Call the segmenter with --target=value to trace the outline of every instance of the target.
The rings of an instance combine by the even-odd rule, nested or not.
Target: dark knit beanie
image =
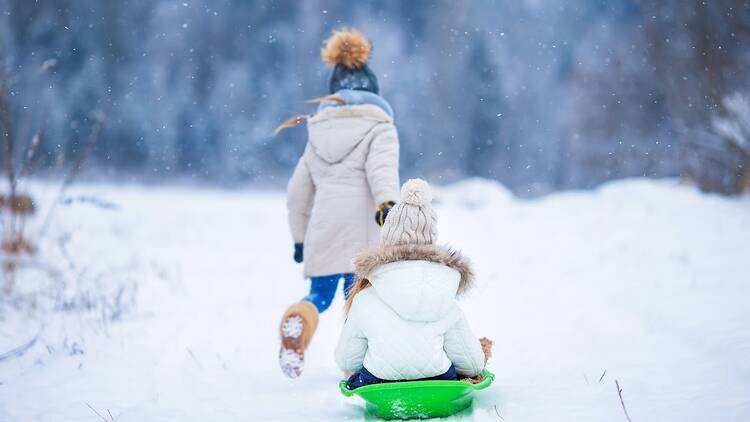
[[[379,85],[376,77],[367,65],[357,68],[349,69],[342,65],[337,64],[331,73],[329,85],[329,93],[333,94],[342,89],[359,90],[368,91],[379,95]]]

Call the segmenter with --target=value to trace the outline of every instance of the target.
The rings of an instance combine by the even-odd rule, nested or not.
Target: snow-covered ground
[[[495,355],[489,367],[498,375],[493,387],[478,394],[472,411],[454,419],[489,421],[626,421],[614,382],[618,379],[631,421],[748,421],[750,412],[750,198],[729,199],[706,195],[674,181],[635,180],[612,183],[592,192],[566,192],[531,201],[516,199],[496,183],[472,180],[437,191],[440,240],[462,250],[475,261],[479,287],[461,302],[477,333],[495,339]],[[300,266],[292,264],[283,195],[275,192],[100,186],[76,186],[69,194],[95,197],[118,206],[108,210],[81,201],[60,209],[56,226],[36,258],[47,255],[77,279],[94,280],[94,289],[121,289],[137,300],[92,299],[91,310],[47,311],[24,300],[0,314],[0,353],[28,340],[43,326],[39,340],[24,356],[0,361],[0,421],[301,421],[361,420],[365,417],[362,401],[342,397],[337,390],[339,374],[331,357],[341,323],[340,300],[321,319],[320,329],[307,357],[308,365],[301,379],[286,380],[277,368],[277,320],[286,306],[307,292]]]

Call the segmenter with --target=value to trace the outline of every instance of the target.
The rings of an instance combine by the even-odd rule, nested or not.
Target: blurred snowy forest
[[[334,27],[355,26],[367,34],[374,46],[372,68],[379,78],[383,96],[393,104],[402,142],[402,176],[422,175],[443,183],[476,176],[499,180],[521,195],[532,196],[560,189],[593,187],[611,178],[681,176],[694,180],[705,190],[736,194],[750,182],[750,2],[738,0],[606,0],[442,1],[371,1],[121,0],[0,0],[0,49],[14,135],[21,146],[41,132],[39,168],[47,173],[76,160],[90,131],[92,111],[106,116],[106,123],[89,163],[89,176],[131,181],[185,179],[222,184],[249,183],[281,187],[288,177],[307,140],[302,126],[272,139],[272,130],[279,122],[295,114],[314,110],[304,100],[326,94],[329,71],[319,59],[319,47]]]

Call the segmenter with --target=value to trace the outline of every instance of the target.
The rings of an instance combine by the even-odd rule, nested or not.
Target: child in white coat
[[[431,207],[431,190],[425,181],[417,179],[408,181],[402,188],[401,201],[389,212],[382,229],[380,246],[355,257],[356,280],[345,306],[347,317],[336,351],[336,360],[341,370],[354,373],[347,382],[351,389],[370,384],[394,381],[433,379],[452,380],[480,375],[485,366],[485,357],[479,340],[473,333],[461,309],[456,305],[456,296],[471,288],[473,277],[468,261],[458,253],[435,245],[437,234],[436,216]]]
[[[280,344],[279,361],[283,373],[292,378],[299,376],[303,370],[305,353],[317,328],[320,313],[325,312],[332,303],[340,284],[346,296],[354,280],[352,257],[379,242],[379,228],[392,205],[399,188],[399,141],[391,107],[379,94],[377,79],[368,65],[371,47],[364,35],[355,30],[335,31],[321,52],[324,61],[334,66],[329,85],[330,96],[313,100],[322,101],[315,115],[294,117],[280,126],[279,130],[306,120],[309,138],[303,155],[299,160],[288,186],[287,201],[290,228],[294,243],[294,262],[304,262],[304,277],[310,279],[309,294],[286,309],[279,324]]]

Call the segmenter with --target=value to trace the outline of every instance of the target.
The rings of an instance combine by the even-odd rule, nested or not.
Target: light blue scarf
[[[367,91],[357,90],[343,89],[336,92],[334,95],[341,97],[346,103],[346,105],[358,105],[369,104],[377,106],[386,112],[392,119],[394,116],[393,110],[388,102],[379,95]],[[321,102],[318,108],[318,112],[328,107],[341,106],[334,102]]]

